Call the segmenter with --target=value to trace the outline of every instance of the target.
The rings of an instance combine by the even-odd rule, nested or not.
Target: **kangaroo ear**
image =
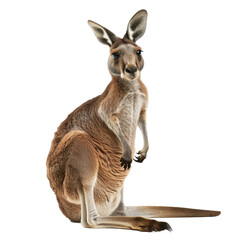
[[[131,18],[128,24],[127,31],[124,37],[125,38],[127,38],[135,42],[144,35],[146,29],[147,17],[147,11],[145,10],[140,10]]]
[[[98,40],[102,43],[107,45],[111,47],[112,45],[115,41],[117,37],[110,31],[109,30],[94,22],[90,20],[88,22],[89,25],[92,29]]]

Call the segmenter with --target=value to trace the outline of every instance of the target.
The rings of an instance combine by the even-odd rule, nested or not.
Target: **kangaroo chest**
[[[139,91],[137,92],[131,92],[126,95],[122,100],[119,105],[116,111],[117,113],[120,125],[123,132],[127,141],[128,141],[129,145],[133,147],[136,131],[137,126],[139,119],[140,113],[144,103],[144,94],[143,94]]]

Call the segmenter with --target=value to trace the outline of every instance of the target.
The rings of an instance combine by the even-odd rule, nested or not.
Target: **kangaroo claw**
[[[136,153],[140,155],[139,156],[135,156],[135,158],[133,159],[135,162],[142,163],[146,157],[146,154],[140,151]]]
[[[130,169],[132,161],[132,158],[131,160],[127,160],[122,157],[120,160],[122,168],[123,167],[126,171],[126,169]]]

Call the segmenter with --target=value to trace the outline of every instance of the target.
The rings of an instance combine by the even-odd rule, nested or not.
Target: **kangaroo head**
[[[120,77],[123,80],[131,81],[140,78],[140,73],[143,67],[144,63],[141,53],[142,51],[140,47],[136,43],[137,40],[142,37],[146,30],[147,14],[147,10],[140,10],[131,18],[128,24],[126,33],[123,38],[120,38],[104,27],[94,22],[89,20],[88,23],[92,29],[95,34],[97,38],[100,42],[109,46],[110,48],[110,54],[108,62],[108,67],[111,75]]]

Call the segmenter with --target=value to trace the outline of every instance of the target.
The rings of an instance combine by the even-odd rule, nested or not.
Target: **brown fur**
[[[98,174],[99,178],[96,182],[95,195],[104,201],[108,200],[106,195],[100,190],[105,188],[109,192],[114,192],[114,188],[117,186],[121,187],[125,178],[128,174],[128,170],[124,170],[120,164],[120,159],[122,155],[122,149],[121,144],[115,135],[109,129],[100,118],[97,113],[100,103],[104,100],[110,105],[105,107],[110,108],[124,97],[124,89],[117,85],[117,80],[113,80],[106,89],[103,94],[85,103],[70,114],[67,118],[59,127],[55,134],[47,161],[47,175],[50,181],[51,186],[58,198],[60,208],[67,217],[76,222],[76,218],[71,216],[68,211],[62,210],[71,208],[71,203],[66,203],[66,195],[75,200],[79,200],[78,187],[79,181],[84,181],[85,177],[89,181],[89,175],[81,176],[90,171]],[[81,155],[85,155],[90,161],[84,164],[80,163],[81,159],[76,159]],[[74,212],[74,217],[77,208],[76,204],[73,204]],[[68,206],[62,208],[61,203]],[[142,82],[142,89],[146,90]],[[78,220],[80,222],[80,215]]]

